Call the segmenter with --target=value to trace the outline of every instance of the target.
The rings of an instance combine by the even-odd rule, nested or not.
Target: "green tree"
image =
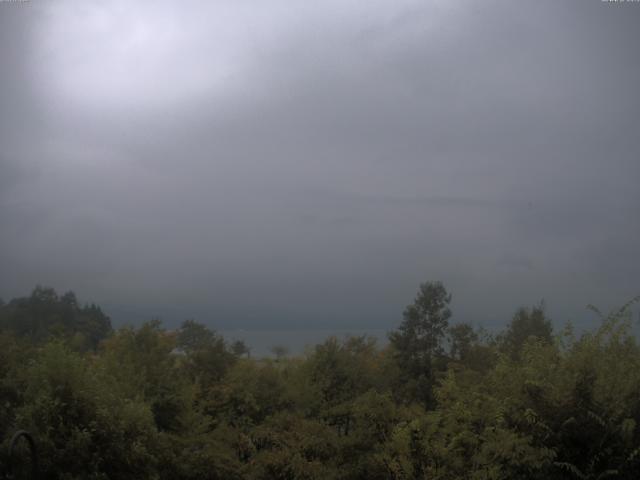
[[[183,415],[189,407],[191,389],[188,380],[180,369],[179,356],[174,353],[176,343],[175,334],[163,329],[159,320],[152,320],[135,329],[127,327],[121,329],[104,343],[99,361],[118,380],[122,395],[126,398],[141,397],[149,404],[158,428],[163,431],[175,432],[182,430]]]
[[[540,304],[531,308],[518,308],[506,330],[498,339],[502,349],[504,351],[513,357],[519,356],[525,343],[531,339],[536,339],[545,343],[552,343],[553,328],[551,322],[547,317],[545,311],[544,303],[542,301]]]
[[[281,360],[288,355],[289,351],[289,350],[286,346],[282,345],[276,345],[271,348],[271,352],[275,355],[276,359],[276,360],[280,361]]]
[[[95,350],[101,341],[108,337],[112,331],[111,323],[109,318],[97,305],[80,306],[73,292],[67,292],[60,297],[53,288],[37,286],[29,297],[15,298],[5,305],[0,307],[0,329],[9,330],[21,337],[25,337],[36,343],[43,343],[52,337],[71,341],[77,350]]]
[[[403,374],[402,383],[408,386],[410,396],[427,406],[434,406],[433,387],[436,376],[437,363],[443,356],[442,341],[445,335],[451,313],[449,306],[452,297],[441,282],[427,282],[421,284],[414,302],[405,309],[402,322],[398,330],[389,335],[390,342],[394,350],[394,354]]]
[[[231,347],[231,351],[238,357],[246,356],[249,359],[251,350],[245,342],[241,340],[237,340],[232,343]]]
[[[189,377],[198,385],[201,395],[207,396],[207,391],[219,383],[229,369],[236,362],[237,357],[228,347],[223,337],[204,325],[193,320],[186,320],[177,332],[177,341],[176,346],[185,354],[183,358],[183,367]]]
[[[466,323],[459,323],[448,328],[449,346],[449,356],[454,360],[464,362],[468,359],[474,346],[478,340],[478,336],[471,325]]]
[[[191,319],[183,321],[177,333],[176,346],[188,354],[209,347],[210,345],[218,340],[217,335],[203,324]]]
[[[335,432],[329,427],[315,419],[308,419],[294,413],[283,412],[270,418],[264,423],[252,430],[250,437],[250,452],[243,477],[250,480],[335,480],[349,478],[349,472],[340,472],[335,464],[338,442]]]
[[[21,384],[22,404],[16,408],[15,417],[16,424],[31,431],[37,440],[42,478],[49,480],[71,480],[116,478],[123,479],[156,478],[157,438],[153,419],[149,407],[138,399],[128,399],[122,397],[115,379],[60,343],[46,344],[28,366],[16,373]]]

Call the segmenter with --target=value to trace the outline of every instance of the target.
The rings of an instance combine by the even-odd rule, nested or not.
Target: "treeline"
[[[542,305],[518,310],[503,332],[494,336],[451,320],[451,297],[440,282],[422,284],[413,303],[406,308],[403,320],[382,349],[370,337],[330,338],[303,356],[268,359],[250,359],[243,343],[230,344],[203,324],[186,320],[178,330],[168,331],[157,321],[113,330],[107,316],[96,306],[80,306],[72,292],[60,296],[51,289],[37,287],[31,296],[0,304],[0,436],[0,465],[6,464],[8,435],[20,427],[32,431],[39,447],[42,478],[66,480],[131,479],[266,479],[601,479],[637,479],[640,466],[640,349],[631,331],[629,305],[603,318],[599,329],[576,336],[569,325],[555,333]]]

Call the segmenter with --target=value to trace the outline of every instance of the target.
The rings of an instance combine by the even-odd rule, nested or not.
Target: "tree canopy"
[[[433,387],[436,377],[437,361],[444,354],[442,343],[448,328],[448,322],[452,314],[449,306],[452,297],[441,282],[427,282],[420,285],[418,293],[413,303],[407,306],[403,314],[403,321],[398,330],[391,333],[389,339],[394,351],[394,355],[400,367],[402,384],[406,387],[404,393],[428,406],[433,404]]]
[[[74,294],[57,295],[54,290],[38,287],[30,297],[11,300],[0,307],[0,467],[6,464],[8,435],[19,428],[30,430],[38,445],[43,480],[144,479],[169,480],[266,479],[404,480],[409,479],[530,480],[599,479],[635,480],[640,469],[640,347],[633,333],[629,306],[602,318],[599,328],[577,335],[569,325],[555,333],[541,306],[519,309],[502,332],[491,335],[466,323],[449,324],[451,296],[441,283],[423,283],[413,304],[408,306],[388,345],[379,345],[370,337],[329,338],[301,355],[255,358],[205,325],[189,319],[173,332],[154,319],[136,327],[108,328],[108,318],[95,306],[79,306]],[[95,340],[77,342],[78,333],[90,339],[88,325],[103,325]]]

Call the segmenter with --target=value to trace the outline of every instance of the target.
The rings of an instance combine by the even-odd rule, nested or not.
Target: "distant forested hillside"
[[[108,317],[95,305],[80,305],[73,293],[58,295],[53,289],[37,287],[30,296],[0,303],[0,455],[0,465],[6,465],[8,436],[20,427],[31,431],[38,443],[42,478],[66,480],[109,479],[223,480],[244,479],[451,479],[637,479],[640,467],[640,347],[631,332],[629,305],[605,317],[598,329],[576,336],[569,325],[555,333],[542,305],[519,309],[497,336],[454,321],[450,295],[440,282],[423,283],[383,349],[368,337],[329,338],[304,356],[289,357],[284,350],[274,359],[256,359],[242,342],[231,343],[200,323],[186,320],[178,330],[168,332],[159,321],[113,330]]]
[[[76,348],[81,350],[96,349],[100,341],[106,338],[112,331],[111,321],[96,304],[80,306],[73,291],[59,296],[54,289],[39,286],[34,289],[29,297],[17,298],[5,304],[0,300],[0,329],[36,344],[54,338],[70,340]]]

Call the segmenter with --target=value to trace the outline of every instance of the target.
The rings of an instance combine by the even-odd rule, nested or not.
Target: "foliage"
[[[96,304],[80,306],[73,292],[68,292],[60,296],[51,288],[37,286],[29,297],[17,298],[12,300],[6,304],[0,303],[0,330],[13,332],[15,335],[29,338],[32,342],[41,343],[53,338],[64,338],[73,343],[76,349],[82,350],[95,349],[101,340],[105,339],[112,331],[110,320]]]
[[[518,310],[508,326],[494,338],[467,324],[448,325],[450,296],[440,283],[423,283],[414,303],[407,308],[399,330],[390,334],[390,345],[381,348],[368,337],[330,338],[303,356],[281,355],[277,358],[250,358],[245,344],[229,344],[211,329],[190,319],[175,331],[166,330],[158,320],[116,330],[94,328],[106,319],[98,307],[79,307],[73,295],[58,296],[53,290],[38,287],[31,296],[0,305],[0,462],[5,465],[8,435],[19,427],[29,429],[37,439],[44,480],[106,479],[209,480],[228,479],[379,479],[496,480],[519,479],[636,479],[640,466],[640,350],[632,331],[628,305],[603,319],[599,328],[576,335],[570,325],[555,336],[542,306]]]
[[[552,339],[552,326],[550,320],[546,317],[544,303],[530,309],[524,308],[519,308],[516,312],[506,330],[498,339],[502,350],[516,358],[522,350],[525,343],[532,337],[540,341],[547,343],[551,343]]]
[[[421,402],[428,407],[434,406],[433,388],[437,377],[438,361],[443,355],[442,341],[446,333],[451,312],[449,308],[451,297],[441,282],[427,282],[420,285],[419,291],[413,303],[406,307],[403,315],[404,319],[398,330],[389,334],[389,339],[402,375],[400,379],[399,391],[407,398]]]

